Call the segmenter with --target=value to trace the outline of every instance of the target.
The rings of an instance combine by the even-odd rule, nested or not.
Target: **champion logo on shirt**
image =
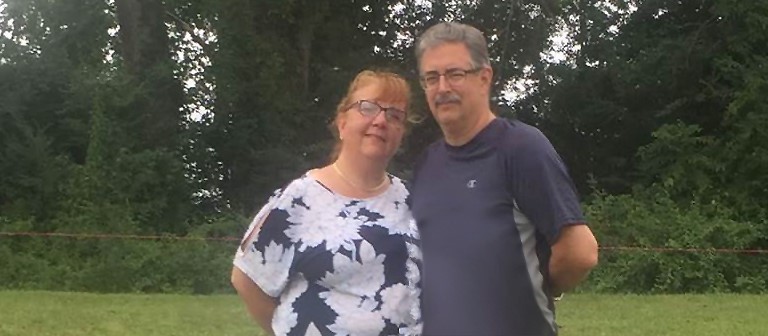
[[[475,188],[477,184],[477,180],[473,179],[472,179],[468,181],[466,185],[468,189],[469,188]]]

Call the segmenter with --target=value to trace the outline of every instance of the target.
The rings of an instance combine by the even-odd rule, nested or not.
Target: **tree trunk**
[[[118,22],[120,27],[119,34],[120,44],[118,50],[124,62],[126,71],[130,77],[141,90],[132,107],[134,117],[137,117],[136,132],[143,135],[143,148],[166,148],[173,149],[178,142],[179,127],[181,116],[180,108],[183,101],[183,92],[180,84],[174,77],[173,70],[175,65],[171,57],[168,35],[164,20],[165,14],[163,3],[157,0],[115,0]]]

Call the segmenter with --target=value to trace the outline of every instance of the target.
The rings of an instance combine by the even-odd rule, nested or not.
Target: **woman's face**
[[[399,147],[405,131],[406,113],[406,98],[396,99],[389,97],[379,97],[382,90],[378,83],[373,82],[354,91],[350,98],[351,104],[340,119],[337,125],[342,142],[342,152],[347,151],[359,152],[364,157],[379,160],[390,160]]]

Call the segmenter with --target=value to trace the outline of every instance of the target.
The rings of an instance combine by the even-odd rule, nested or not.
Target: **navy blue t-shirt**
[[[423,257],[422,315],[424,324],[424,335],[483,335],[548,336],[557,334],[552,296],[549,292],[548,264],[551,244],[555,242],[562,226],[585,223],[573,184],[562,161],[546,137],[537,129],[521,122],[496,118],[468,143],[458,147],[448,145],[443,139],[428,146],[416,168],[412,193],[412,211],[420,231]]]

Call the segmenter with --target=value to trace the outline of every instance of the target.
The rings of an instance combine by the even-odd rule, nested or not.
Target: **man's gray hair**
[[[478,68],[484,66],[490,66],[486,39],[481,31],[471,26],[462,23],[444,22],[435,25],[426,30],[418,39],[415,50],[418,64],[421,66],[421,58],[426,50],[439,46],[446,43],[462,43],[469,51],[473,68]]]

